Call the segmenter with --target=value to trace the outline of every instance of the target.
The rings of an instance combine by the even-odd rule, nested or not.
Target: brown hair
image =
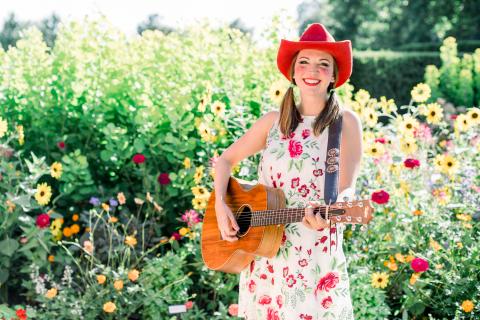
[[[315,119],[313,126],[313,132],[315,136],[319,136],[329,125],[335,121],[340,114],[340,103],[336,95],[335,90],[331,91],[337,82],[338,78],[338,68],[334,58],[334,72],[335,82],[329,84],[328,90],[330,93],[328,100],[325,107],[319,115]],[[301,119],[301,115],[297,108],[294,98],[293,86],[291,85],[286,92],[280,106],[280,113],[279,124],[280,130],[284,136],[288,137],[297,127]],[[293,58],[289,70],[290,77],[292,80],[292,84],[295,85],[295,81],[293,77],[294,67],[298,56],[298,52]]]

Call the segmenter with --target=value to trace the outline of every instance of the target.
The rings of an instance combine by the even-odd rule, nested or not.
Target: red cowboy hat
[[[303,49],[318,49],[327,52],[333,56],[336,62],[338,69],[338,79],[335,87],[339,87],[348,80],[352,72],[352,50],[350,40],[347,40],[335,42],[335,40],[322,24],[318,23],[314,23],[309,26],[302,35],[298,42],[290,41],[283,39],[282,38],[277,57],[277,65],[282,74],[290,81],[292,81],[289,74],[289,69],[293,58],[297,52]]]

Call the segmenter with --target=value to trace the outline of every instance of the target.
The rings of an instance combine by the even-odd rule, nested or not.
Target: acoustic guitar
[[[259,184],[253,184],[231,176],[228,185],[225,201],[235,217],[240,229],[237,233],[238,241],[230,242],[222,239],[217,222],[215,208],[215,191],[212,191],[206,210],[203,222],[201,238],[201,249],[203,261],[209,269],[232,273],[238,273],[248,266],[257,255],[271,258],[276,255],[280,247],[284,230],[284,225],[289,223],[300,222],[305,214],[305,208],[286,208],[286,201],[283,190]],[[361,200],[359,201],[337,202],[329,206],[325,205],[313,209],[315,214],[319,212],[324,219],[329,218],[332,223],[360,224],[365,225],[369,223],[372,218],[373,209],[370,204],[370,200]]]

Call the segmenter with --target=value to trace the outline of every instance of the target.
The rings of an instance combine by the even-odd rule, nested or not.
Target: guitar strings
[[[245,213],[239,216],[236,220],[238,222],[250,221],[256,218],[265,219],[265,220],[269,219],[284,218],[293,217],[297,218],[297,214],[301,216],[305,214],[304,208],[289,208],[287,209],[280,209],[264,210],[254,211],[249,213]],[[326,213],[327,211],[324,207],[314,208],[314,214],[321,213]],[[270,213],[281,210],[283,211],[278,214],[270,216],[259,214],[260,213]],[[335,212],[335,211],[343,209],[331,209],[327,210],[332,213],[332,216],[342,215]],[[249,214],[251,216],[245,216]],[[253,214],[257,213],[257,215]],[[294,213],[294,215],[291,214]]]

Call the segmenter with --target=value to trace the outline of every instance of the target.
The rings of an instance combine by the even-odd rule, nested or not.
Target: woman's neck
[[[305,97],[301,97],[301,101],[298,108],[299,112],[303,115],[307,116],[320,114],[326,106],[327,100],[325,96],[303,96]]]

